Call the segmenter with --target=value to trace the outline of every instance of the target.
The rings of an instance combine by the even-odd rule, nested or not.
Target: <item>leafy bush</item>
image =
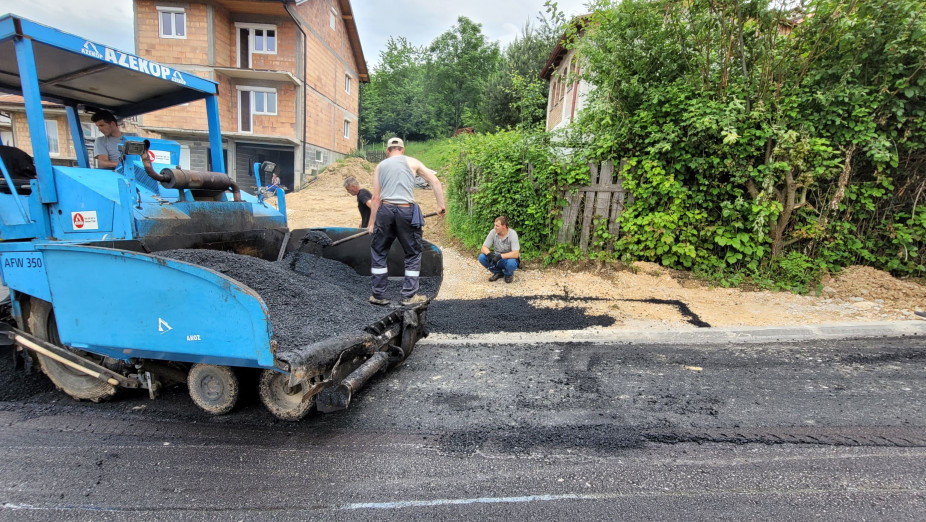
[[[926,14],[921,0],[811,0],[800,4],[804,10],[783,10],[770,0],[597,0],[586,23],[568,26],[585,34],[576,40],[584,80],[592,86],[577,122],[552,147],[544,137],[518,131],[476,136],[462,141],[463,156],[450,168],[451,231],[473,247],[482,241],[496,215],[507,214],[532,255],[546,254],[547,261],[587,257],[654,261],[673,268],[692,270],[727,285],[748,282],[767,287],[808,292],[823,273],[853,264],[867,264],[901,275],[926,276]],[[595,221],[588,254],[580,254],[572,244],[556,244],[563,188],[588,182],[588,161],[627,160],[623,186],[633,199],[621,215],[619,236],[614,238],[600,218]],[[467,161],[480,168],[472,193],[467,174]],[[561,166],[555,158],[558,147],[571,150],[569,162]],[[528,162],[534,165],[533,180],[524,171]]]
[[[621,232],[613,250],[626,260],[643,259],[735,280],[727,275],[745,272],[758,280],[774,280],[789,288],[806,288],[810,277],[854,263],[868,264],[900,274],[926,274],[926,241],[920,196],[926,183],[926,104],[926,20],[921,0],[818,0],[806,2],[806,11],[782,11],[769,1],[721,0],[624,0],[620,2],[599,1],[577,45],[592,91],[573,133],[580,153],[575,162],[626,158],[634,168],[625,173],[625,187],[634,197],[621,219]]]
[[[547,137],[541,133],[527,133],[519,131],[503,131],[496,134],[468,135],[459,140],[459,154],[449,167],[447,185],[449,213],[448,221],[451,233],[460,238],[467,247],[478,248],[492,228],[495,218],[501,215],[507,216],[510,226],[518,232],[523,259],[535,257],[555,244],[561,192],[566,183],[561,166],[552,161]],[[470,165],[479,167],[470,171]],[[533,167],[528,173],[527,165]]]

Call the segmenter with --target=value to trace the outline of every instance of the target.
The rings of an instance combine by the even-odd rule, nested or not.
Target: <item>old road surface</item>
[[[403,367],[380,376],[357,395],[349,411],[311,417],[296,424],[275,421],[251,395],[229,416],[210,418],[193,406],[184,389],[170,390],[155,401],[131,392],[104,404],[78,403],[51,389],[43,377],[13,372],[5,346],[0,354],[0,520],[507,520],[923,520],[926,507],[926,353],[922,337],[765,344],[663,345],[613,344],[538,344],[504,345],[423,342]]]

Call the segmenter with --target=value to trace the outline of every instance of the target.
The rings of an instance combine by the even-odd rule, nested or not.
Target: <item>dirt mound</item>
[[[375,165],[361,158],[352,157],[340,160],[328,166],[324,171],[320,173],[316,181],[311,184],[312,190],[321,190],[338,189],[343,191],[343,181],[347,178],[353,176],[360,182],[361,186],[369,187],[372,183],[372,175]]]
[[[343,186],[344,180],[352,176],[359,181],[361,188],[371,189],[374,165],[361,158],[347,158],[329,165],[311,184],[299,191],[287,195],[286,202],[290,229],[325,226],[356,227],[360,225],[360,216],[356,206],[356,198],[348,193]]]
[[[869,267],[856,265],[848,267],[835,276],[829,276],[823,279],[823,295],[859,302],[868,301],[880,301],[895,308],[920,310],[926,307],[926,287],[915,283],[902,280],[895,278],[886,272]]]

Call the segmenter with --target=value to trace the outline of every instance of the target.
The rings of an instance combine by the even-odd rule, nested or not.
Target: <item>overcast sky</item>
[[[416,46],[426,45],[455,24],[458,16],[465,16],[482,25],[483,32],[490,41],[497,41],[503,46],[516,37],[527,20],[536,21],[537,15],[545,11],[544,0],[470,0],[462,2],[442,0],[351,0],[365,58],[369,67],[374,68],[389,36],[403,36]],[[13,13],[85,38],[123,50],[134,52],[132,0],[0,0],[0,14]],[[585,13],[586,0],[558,0],[559,9],[569,16]]]

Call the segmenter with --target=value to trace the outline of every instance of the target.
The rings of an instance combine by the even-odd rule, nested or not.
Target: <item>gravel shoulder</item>
[[[582,307],[589,315],[613,317],[614,322],[608,326],[588,326],[582,331],[642,330],[691,330],[699,326],[728,327],[806,326],[917,320],[914,311],[926,311],[926,287],[914,282],[897,279],[885,272],[862,266],[849,267],[838,275],[824,280],[821,296],[803,296],[784,292],[756,291],[714,287],[652,263],[636,263],[630,267],[596,263],[565,267],[542,267],[530,264],[517,272],[513,283],[488,282],[489,273],[476,262],[477,252],[464,250],[448,236],[444,219],[430,218],[423,237],[443,249],[445,278],[437,299],[468,301],[510,297],[526,299],[536,308]],[[372,165],[360,159],[351,158],[327,168],[307,189],[287,195],[287,212],[291,228],[330,226],[356,227],[360,222],[355,200],[341,185],[346,177],[354,175],[367,189],[372,183]],[[435,205],[432,191],[419,189],[416,196],[426,213]]]

